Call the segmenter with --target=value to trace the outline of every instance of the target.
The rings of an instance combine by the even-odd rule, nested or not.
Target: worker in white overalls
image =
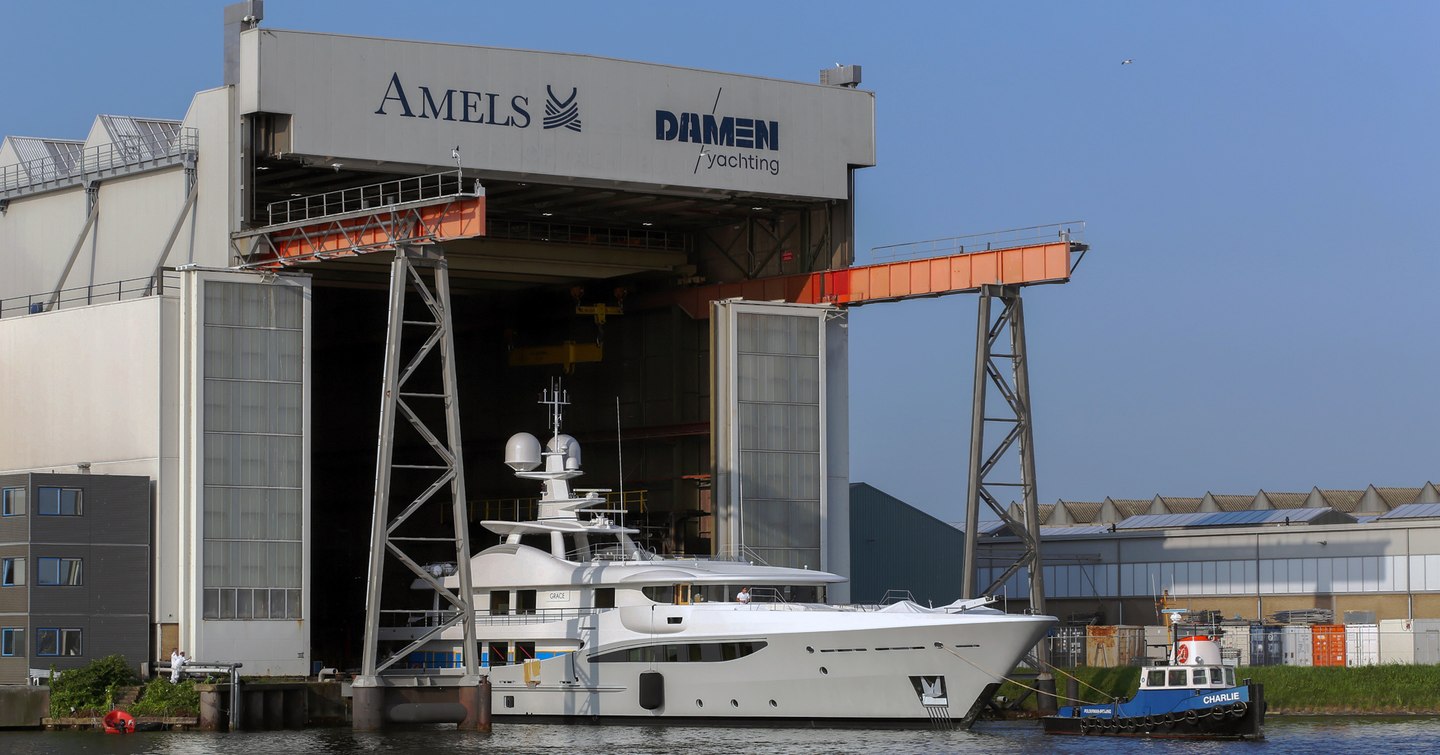
[[[170,679],[171,683],[177,683],[181,677],[183,666],[189,661],[184,652],[177,648],[172,650],[171,661],[171,674]]]

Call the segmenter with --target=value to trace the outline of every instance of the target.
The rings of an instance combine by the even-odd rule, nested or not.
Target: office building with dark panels
[[[0,606],[0,684],[22,684],[30,676],[79,667],[104,656],[120,653],[138,671],[150,660],[149,611],[151,596],[151,488],[149,479],[141,476],[33,473],[0,476]]]

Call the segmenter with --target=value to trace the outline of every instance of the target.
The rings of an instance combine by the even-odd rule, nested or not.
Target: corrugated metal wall
[[[204,536],[203,616],[211,619],[302,618],[300,592],[303,585],[304,384],[303,290],[300,286],[258,285],[213,281],[205,283],[204,434]]]

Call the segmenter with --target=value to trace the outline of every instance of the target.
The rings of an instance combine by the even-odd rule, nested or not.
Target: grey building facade
[[[850,483],[850,545],[852,569],[851,598],[855,603],[874,603],[882,601],[889,591],[907,591],[921,604],[944,605],[960,598],[962,590],[964,532],[866,483]]]
[[[150,658],[151,548],[152,497],[150,479],[140,476],[32,473],[0,476],[0,684],[25,684],[31,669],[64,671],[112,654],[121,654],[137,669]]]

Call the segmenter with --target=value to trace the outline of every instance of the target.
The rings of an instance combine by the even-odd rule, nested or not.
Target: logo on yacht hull
[[[923,706],[932,707],[949,706],[944,675],[937,676],[911,676],[910,680]]]

